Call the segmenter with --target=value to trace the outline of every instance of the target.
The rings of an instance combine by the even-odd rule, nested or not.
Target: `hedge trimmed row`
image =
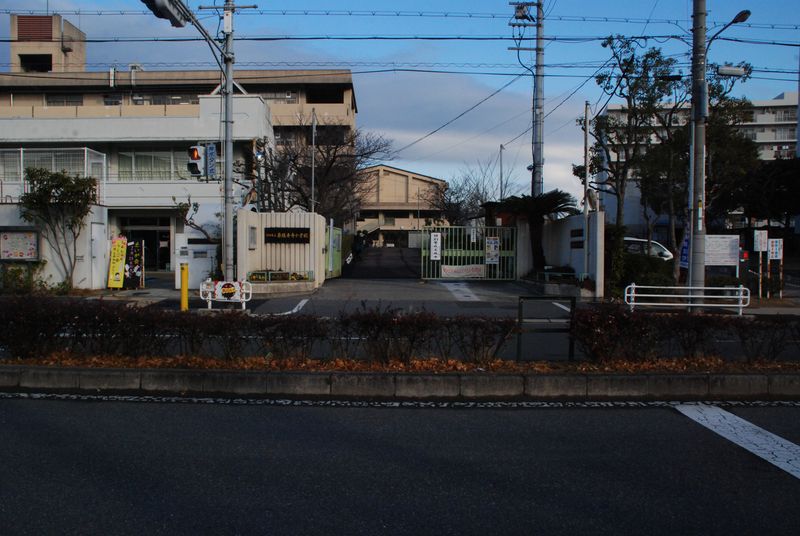
[[[469,317],[443,318],[428,312],[406,313],[391,309],[362,309],[330,319],[306,315],[270,316],[249,315],[241,312],[191,313],[130,307],[117,302],[40,297],[13,297],[0,300],[0,349],[10,357],[25,358],[46,356],[56,352],[65,352],[74,356],[116,355],[134,358],[183,355],[233,358],[251,356],[282,358],[311,357],[315,347],[326,357],[381,361],[430,357],[456,358],[479,363],[494,359],[503,343],[514,332],[515,320],[508,318]]]
[[[614,304],[601,304],[576,310],[572,325],[572,335],[587,357],[597,361],[624,360],[636,361],[664,357],[692,357],[717,354],[716,341],[727,340],[737,340],[747,362],[758,359],[775,360],[786,348],[797,359],[800,352],[800,318],[789,316],[767,316],[745,317],[715,314],[702,314],[685,312],[663,313],[638,311],[631,312],[627,307]]]

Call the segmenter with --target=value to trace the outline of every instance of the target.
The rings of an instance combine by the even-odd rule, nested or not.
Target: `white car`
[[[630,237],[624,237],[624,249],[626,253],[637,254],[645,254],[659,258],[665,261],[669,261],[673,258],[673,254],[663,245],[657,241],[651,240],[648,247],[648,241],[645,239]]]

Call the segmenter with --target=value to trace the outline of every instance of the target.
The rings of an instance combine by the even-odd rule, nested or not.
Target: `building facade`
[[[368,168],[362,172],[368,176],[364,190],[356,223],[356,231],[366,235],[366,240],[374,246],[403,247],[418,247],[417,238],[421,229],[426,226],[445,224],[441,210],[436,207],[434,202],[438,193],[447,187],[446,181],[385,165],[379,165]]]
[[[236,70],[233,106],[233,155],[223,155],[221,76],[220,71],[149,71],[134,63],[126,70],[86,71],[84,34],[57,15],[39,16],[12,16],[11,71],[0,73],[0,202],[14,205],[26,188],[24,174],[28,166],[95,176],[99,181],[98,203],[107,214],[104,235],[109,239],[120,234],[145,244],[145,267],[149,270],[172,270],[193,246],[209,249],[204,231],[215,237],[221,236],[222,174],[226,157],[242,164],[234,169],[234,203],[241,207],[256,189],[247,165],[257,146],[280,150],[283,145],[310,134],[312,114],[316,116],[317,134],[322,139],[355,129],[357,111],[351,75],[348,70],[290,71]],[[214,145],[217,155],[217,176],[194,177],[187,170],[189,146]],[[189,225],[176,208],[179,203],[198,203]]]
[[[797,144],[798,92],[787,92],[777,95],[774,99],[751,101],[752,108],[746,115],[745,120],[738,128],[743,135],[757,144],[760,160],[795,158]],[[630,234],[645,236],[646,224],[642,210],[641,193],[636,183],[635,170],[629,179],[624,204],[624,220]],[[601,191],[600,200],[606,211],[609,223],[615,223],[617,196],[605,194]],[[666,240],[666,218],[656,219],[653,238],[657,240]],[[676,127],[689,124],[690,110],[687,105],[684,109],[679,110],[673,123]],[[624,110],[622,106],[608,106],[607,114],[619,120],[624,119]],[[657,143],[655,136],[651,136],[650,143]],[[599,175],[597,182],[601,184],[603,179]]]

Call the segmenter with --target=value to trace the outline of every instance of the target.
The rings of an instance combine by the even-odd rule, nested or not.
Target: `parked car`
[[[624,237],[624,248],[626,253],[648,255],[668,261],[672,259],[673,255],[665,246],[658,242],[653,240],[649,241],[649,248],[648,245],[648,241],[645,239],[630,237]]]

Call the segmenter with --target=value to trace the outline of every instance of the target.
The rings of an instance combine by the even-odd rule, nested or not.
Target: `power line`
[[[508,13],[464,12],[404,11],[376,10],[275,10],[257,9],[240,13],[241,16],[295,16],[300,17],[317,16],[330,17],[334,16],[367,17],[394,17],[464,19],[491,19],[508,20]],[[614,17],[567,15],[547,15],[550,21],[631,24],[643,24],[690,25],[691,19],[659,19],[628,17]],[[24,8],[12,9],[0,9],[0,14],[15,14],[46,15],[53,14],[87,16],[153,16],[149,10],[101,10],[63,9],[58,11],[37,9],[33,10]],[[745,28],[781,30],[800,30],[800,25],[763,22],[765,23],[740,23],[736,27]],[[708,21],[709,26],[724,26],[728,21]]]
[[[396,153],[399,153],[422,141],[451,124],[502,91],[524,75],[520,73],[519,75],[475,104],[434,130],[397,150]]]

